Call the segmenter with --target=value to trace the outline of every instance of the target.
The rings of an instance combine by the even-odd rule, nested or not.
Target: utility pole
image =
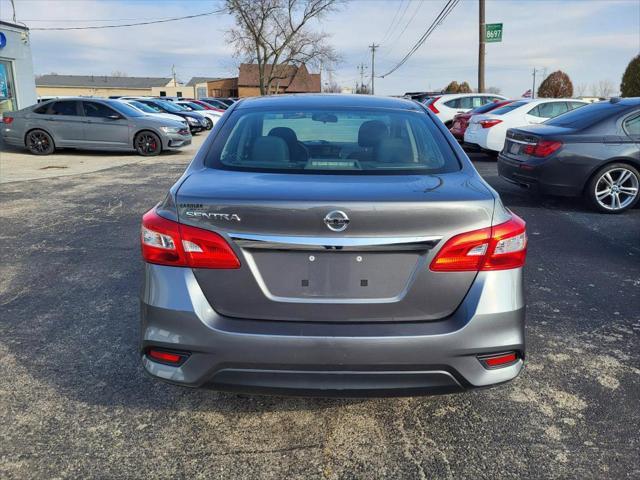
[[[377,45],[374,43],[368,47],[371,49],[372,54],[371,63],[371,94],[374,95],[375,93],[374,85],[375,71],[375,50],[381,45]]]
[[[479,43],[478,66],[478,92],[483,93],[485,89],[485,27],[485,0],[479,0]]]
[[[546,68],[542,69],[538,69],[534,67],[532,75],[533,77],[532,95],[531,98],[533,99],[535,98],[536,78],[536,74],[538,73],[542,73],[543,75],[543,79],[546,75]]]
[[[364,72],[367,68],[367,66],[362,63],[359,66],[358,64],[358,69],[360,73],[360,92],[364,91],[363,90],[364,84]]]

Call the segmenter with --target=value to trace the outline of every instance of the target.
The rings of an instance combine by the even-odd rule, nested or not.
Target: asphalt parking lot
[[[471,155],[477,168],[501,195],[505,203],[528,222],[530,249],[526,271],[528,360],[524,373],[511,383],[491,389],[450,396],[368,400],[291,398],[246,396],[180,388],[155,381],[144,375],[138,357],[138,292],[141,270],[138,237],[140,215],[158,201],[182,172],[190,155],[174,153],[102,170],[1,184],[0,279],[0,421],[3,426],[0,447],[0,478],[300,478],[356,479],[551,478],[640,478],[640,420],[640,350],[640,208],[615,217],[593,213],[578,200],[533,197],[497,178],[495,160],[480,154]],[[10,152],[4,152],[3,171],[11,167]]]

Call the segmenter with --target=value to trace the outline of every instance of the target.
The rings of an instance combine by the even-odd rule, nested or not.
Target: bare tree
[[[498,87],[489,87],[485,89],[485,93],[498,94],[502,93],[501,92],[501,89]]]
[[[332,80],[329,80],[331,81],[325,83],[323,87],[323,91],[327,93],[340,93],[342,92],[342,88],[336,81]]]
[[[227,31],[227,37],[234,48],[235,55],[258,65],[260,91],[262,95],[272,93],[274,86],[277,90],[280,81],[288,76],[291,66],[297,66],[304,63],[314,66],[332,64],[338,61],[338,55],[332,47],[327,44],[328,34],[312,31],[310,22],[320,19],[337,8],[341,0],[226,0],[227,11],[236,18],[236,26]]]
[[[580,97],[585,96],[586,92],[587,92],[588,86],[586,83],[582,83],[575,86],[575,92],[579,98]]]
[[[111,73],[111,76],[116,77],[128,77],[128,75],[127,73],[123,71],[116,70]]]
[[[600,80],[597,85],[597,96],[603,98],[609,98],[614,91],[613,83],[609,80]]]

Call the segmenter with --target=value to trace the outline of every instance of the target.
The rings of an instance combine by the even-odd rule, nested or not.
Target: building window
[[[183,95],[181,91],[177,91],[176,94],[177,97],[182,97]]]
[[[166,97],[166,91],[160,91],[159,93],[161,97]]]
[[[18,108],[16,100],[13,76],[13,71],[11,62],[2,60],[0,60],[0,113],[7,111],[17,110]]]

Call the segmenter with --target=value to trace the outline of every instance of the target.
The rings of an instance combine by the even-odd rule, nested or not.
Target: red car
[[[467,128],[469,120],[473,115],[487,113],[497,108],[513,102],[515,100],[504,100],[500,101],[495,101],[476,108],[468,112],[455,115],[453,119],[450,131],[458,140],[463,141],[464,139],[464,134]]]

